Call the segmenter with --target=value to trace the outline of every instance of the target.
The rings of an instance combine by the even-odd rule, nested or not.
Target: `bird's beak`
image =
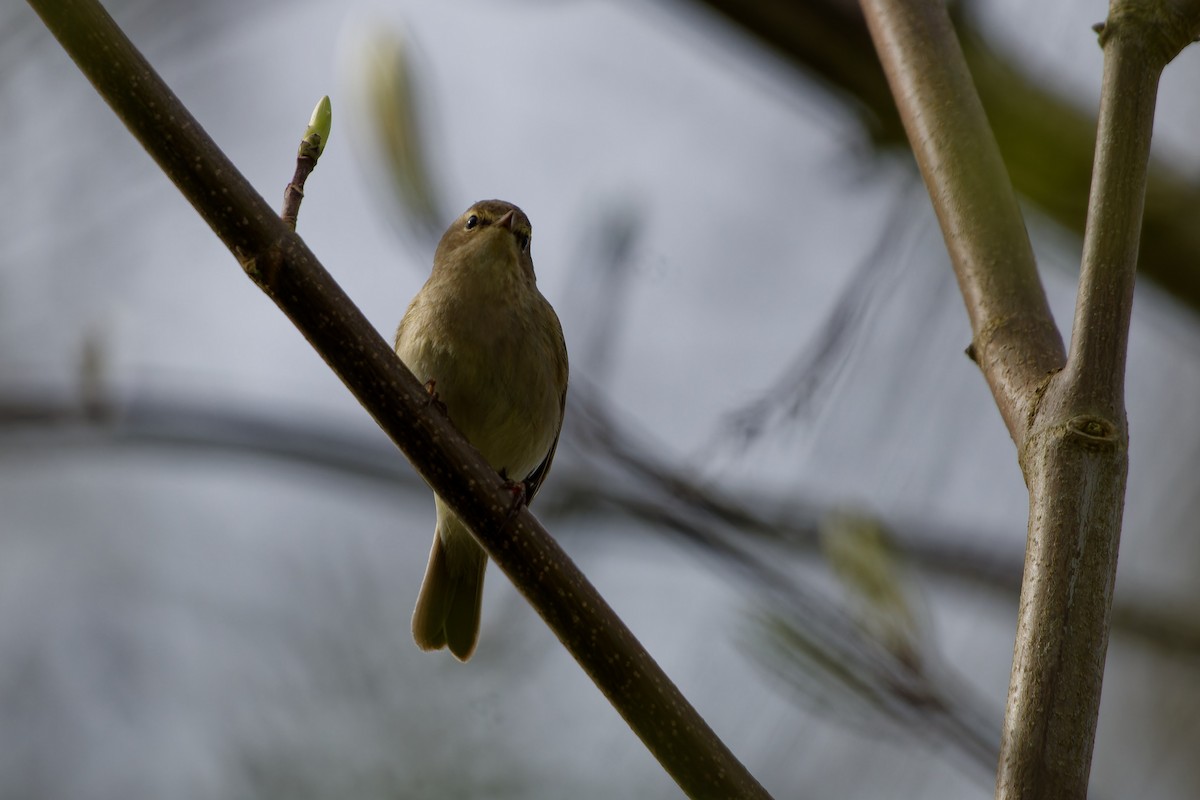
[[[509,210],[498,220],[496,224],[511,231],[513,228],[515,220],[514,212],[513,210]]]

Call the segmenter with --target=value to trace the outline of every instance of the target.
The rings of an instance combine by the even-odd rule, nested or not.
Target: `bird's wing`
[[[522,482],[525,490],[526,502],[531,502],[548,474],[554,457],[561,432],[562,423],[565,413],[566,390],[560,396],[560,420],[558,430],[545,458]]]

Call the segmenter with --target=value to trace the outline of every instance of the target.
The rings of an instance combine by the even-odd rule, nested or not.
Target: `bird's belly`
[[[497,471],[503,471],[510,479],[521,480],[531,473],[545,458],[558,431],[560,403],[550,366],[530,352],[522,352],[519,342],[485,341],[477,346],[450,348],[424,339],[403,344],[399,351],[401,358],[422,382],[434,381],[434,389],[453,423]]]

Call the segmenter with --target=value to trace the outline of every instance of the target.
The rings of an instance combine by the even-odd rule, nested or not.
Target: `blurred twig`
[[[1028,74],[992,47],[960,3],[952,9],[959,40],[1012,181],[1021,194],[1055,221],[1082,236],[1085,223],[1096,127],[1095,112],[1060,94],[1039,74]],[[694,0],[698,4],[712,9],[839,95],[851,109],[857,110],[866,129],[882,148],[905,147],[904,131],[857,3],[842,0],[745,0]],[[1195,222],[1200,213],[1200,182],[1180,176],[1179,171],[1156,157],[1149,166],[1139,270],[1192,308],[1200,311],[1200,228]]]
[[[870,318],[869,313],[881,292],[888,287],[896,265],[904,263],[905,242],[911,236],[913,212],[919,208],[909,196],[923,191],[921,183],[914,181],[905,186],[900,198],[892,204],[891,211],[870,252],[862,259],[818,330],[817,339],[804,347],[771,386],[756,398],[727,414],[713,447],[728,437],[742,447],[747,447],[783,423],[814,414],[816,402],[822,391],[827,393],[850,359],[850,351],[861,336]]]
[[[371,177],[382,175],[388,179],[389,198],[399,201],[401,213],[391,217],[407,226],[417,242],[437,242],[446,220],[455,216],[444,207],[433,175],[426,142],[431,115],[427,111],[427,99],[421,96],[422,82],[418,76],[419,63],[413,38],[397,28],[380,27],[371,31],[359,47],[364,62],[360,82],[364,94],[363,105],[369,117],[374,152],[382,157],[386,170],[370,169]]]
[[[650,455],[646,437],[635,437],[613,420],[594,392],[576,392],[569,443],[581,455],[592,501],[606,504],[674,533],[735,574],[760,609],[771,647],[760,653],[770,668],[790,676],[796,664],[823,665],[807,677],[830,679],[902,730],[918,732],[964,756],[990,780],[998,751],[990,714],[980,710],[984,704],[964,690],[927,647],[918,659],[911,657],[918,643],[896,649],[858,624],[845,607],[798,576],[793,556],[774,533],[774,526],[724,496],[717,487],[699,486]],[[809,656],[800,662],[771,658],[769,652],[792,652],[799,641]]]
[[[202,404],[168,391],[120,396],[116,389],[100,395],[92,385],[84,399],[49,389],[4,390],[0,395],[0,433],[9,441],[45,442],[47,436],[68,446],[82,443],[234,453],[308,467],[375,482],[389,492],[399,485],[422,486],[407,461],[386,438],[368,428],[327,421],[302,412],[240,410],[225,404]],[[652,439],[643,432],[634,435],[625,419],[603,437],[623,445],[595,458],[616,458],[615,467],[696,508],[707,529],[718,523],[731,535],[768,547],[779,547],[791,554],[812,557],[818,555],[820,521],[834,511],[817,501],[807,502],[739,490],[736,501],[724,497],[721,488],[702,485],[675,466],[650,458]],[[996,539],[930,520],[877,518],[910,563],[932,577],[998,593],[1014,602],[1020,587],[1022,553],[978,542]],[[543,514],[552,519],[584,514],[611,513],[635,518],[657,527],[664,520],[654,502],[635,502],[618,493],[606,493],[595,472],[581,461],[583,447],[570,423],[578,413],[572,400],[555,480],[540,499]],[[1114,632],[1173,658],[1200,664],[1200,627],[1181,603],[1147,602],[1118,594],[1113,611]],[[582,381],[572,392],[590,404],[601,402]],[[612,410],[604,412],[605,419],[615,420]]]
[[[593,380],[602,381],[609,375],[615,358],[616,332],[622,331],[638,240],[647,224],[645,211],[629,198],[616,201],[589,201],[588,220],[578,254],[570,261],[574,265],[570,278],[572,290],[567,301],[575,304],[563,309],[563,317],[575,321],[572,331],[572,363],[580,365],[576,372],[590,375]]]

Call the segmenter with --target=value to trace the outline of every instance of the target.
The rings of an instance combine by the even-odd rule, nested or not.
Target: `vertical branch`
[[[1093,399],[1104,413],[1121,417],[1128,331],[1142,222],[1156,95],[1161,72],[1174,54],[1152,44],[1157,32],[1137,23],[1137,17],[1122,15],[1119,1],[1114,4],[1111,21],[1101,27],[1100,42],[1105,55],[1095,157],[1084,242],[1079,292],[1068,364],[1078,392]]]
[[[1105,57],[1097,143],[1080,281],[1070,352],[1066,368],[1051,381],[1020,455],[1030,493],[1030,526],[996,793],[997,798],[1086,798],[1104,670],[1128,466],[1124,373],[1156,94],[1161,70],[1200,30],[1200,1],[1170,8],[1161,3],[1114,0],[1100,38]]]
[[[1029,522],[1016,637],[1001,744],[996,798],[1086,799],[1107,645],[1128,459],[1125,426],[1106,418],[1081,415],[1063,418],[1069,411],[1066,407],[1034,428],[1027,440],[1022,465],[1029,489]]]

